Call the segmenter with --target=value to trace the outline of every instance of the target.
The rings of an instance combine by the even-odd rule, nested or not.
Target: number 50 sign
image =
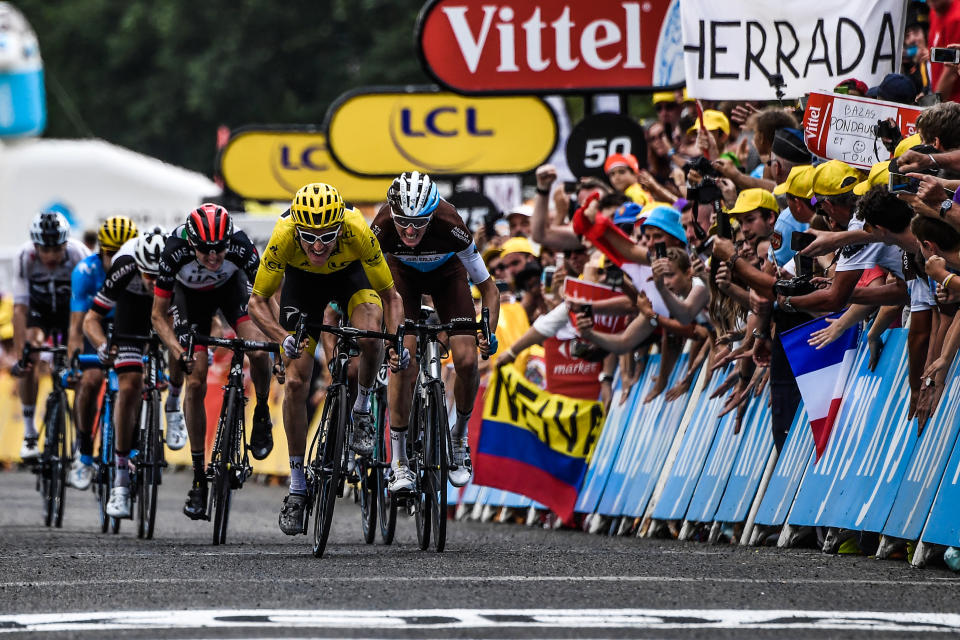
[[[569,136],[566,147],[566,158],[572,172],[576,177],[591,176],[604,177],[603,165],[607,157],[613,154],[633,154],[637,159],[641,168],[646,166],[646,144],[644,130],[637,122],[624,115],[609,113],[601,113],[586,118],[574,127]]]

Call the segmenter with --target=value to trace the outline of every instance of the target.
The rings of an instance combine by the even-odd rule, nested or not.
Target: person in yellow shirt
[[[303,344],[297,344],[293,334],[301,318],[306,317],[308,354],[315,348],[325,308],[333,300],[346,312],[350,325],[361,330],[380,331],[386,315],[386,327],[397,328],[403,321],[403,305],[378,242],[358,210],[346,207],[336,187],[321,183],[312,183],[301,188],[294,197],[290,209],[279,218],[260,262],[249,303],[249,313],[267,337],[282,344],[286,370],[286,387],[283,403],[283,415],[290,459],[290,493],[285,497],[279,520],[281,530],[289,536],[301,533],[307,489],[303,468],[307,431],[306,398],[310,387],[313,359],[300,357]],[[382,358],[382,340],[361,339],[357,397],[353,408],[354,436],[351,448],[361,453],[372,450],[373,429],[370,414],[370,395]],[[409,354],[405,348],[403,354],[394,354],[391,360],[400,366],[409,361]],[[271,301],[281,284],[279,315]]]

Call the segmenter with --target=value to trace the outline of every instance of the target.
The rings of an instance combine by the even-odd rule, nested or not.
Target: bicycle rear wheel
[[[318,435],[320,439],[315,458],[311,463],[314,475],[313,498],[314,527],[313,532],[313,553],[315,557],[322,557],[329,536],[343,463],[344,451],[343,437],[346,424],[346,386],[336,384],[335,389],[328,389]]]
[[[392,544],[395,534],[398,507],[388,491],[387,470],[389,438],[386,434],[386,388],[382,387],[373,397],[374,408],[373,413],[376,420],[376,428],[374,461],[378,464],[374,470],[374,484],[373,488],[377,493],[377,508],[380,526],[381,541],[386,545]]]
[[[62,527],[66,480],[67,468],[70,456],[70,445],[66,431],[64,404],[66,400],[65,396],[53,396],[47,407],[48,413],[45,417],[47,432],[46,444],[50,446],[50,451],[43,451],[46,461],[45,470],[48,475],[46,501],[46,526]]]
[[[234,447],[238,398],[236,389],[231,388],[226,392],[225,405],[225,411],[220,424],[216,445],[213,456],[214,476],[212,497],[214,510],[214,522],[213,545],[225,544],[231,500],[231,465]]]
[[[437,382],[430,387],[427,399],[428,433],[430,433],[428,453],[428,465],[429,487],[432,494],[430,502],[435,550],[442,553],[445,546],[447,510],[447,491],[449,436],[443,389]]]
[[[138,537],[148,539],[153,538],[156,516],[158,487],[160,478],[160,441],[159,412],[160,402],[159,391],[153,390],[144,405],[144,415],[145,425],[141,430],[143,440],[140,444],[139,462],[137,466],[138,486]]]
[[[359,498],[363,539],[366,544],[373,544],[376,535],[377,503],[378,486],[376,476],[378,469],[369,458],[361,456],[357,461],[357,466],[360,478],[359,487]]]

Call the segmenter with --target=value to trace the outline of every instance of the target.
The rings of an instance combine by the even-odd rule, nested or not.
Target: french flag
[[[844,332],[838,339],[819,349],[807,343],[811,334],[828,326],[827,318],[839,318],[843,312],[819,318],[783,332],[780,337],[787,358],[796,378],[813,433],[816,452],[816,462],[820,459],[826,447],[843,398],[847,380],[855,360],[861,330],[859,322]]]

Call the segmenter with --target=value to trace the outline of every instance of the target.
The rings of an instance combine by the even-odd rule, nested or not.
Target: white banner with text
[[[906,6],[905,0],[812,0],[788,2],[781,0],[682,0],[681,11],[686,79],[689,94],[697,98],[719,100],[770,100],[776,97],[776,83],[781,82],[785,97],[796,98],[815,90],[828,90],[846,78],[856,78],[871,86],[877,86],[885,75],[899,70]]]

